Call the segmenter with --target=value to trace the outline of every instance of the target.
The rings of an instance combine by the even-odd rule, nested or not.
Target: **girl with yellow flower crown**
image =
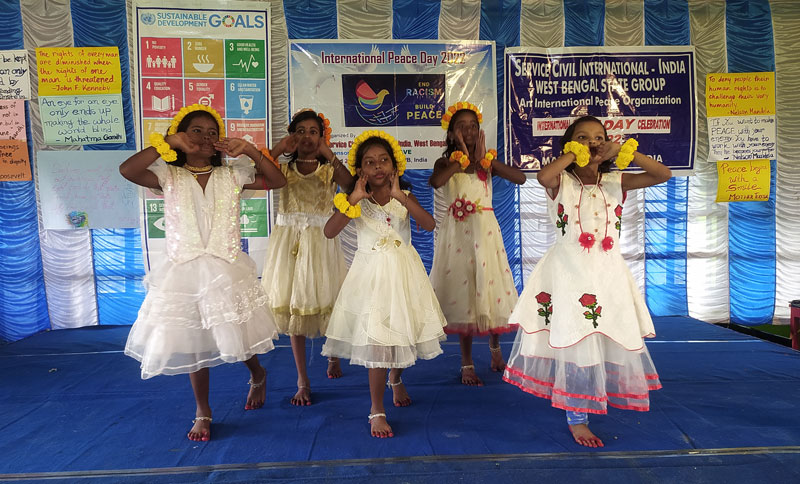
[[[575,442],[588,447],[603,447],[603,442],[588,428],[588,413],[605,414],[608,406],[643,411],[649,410],[649,392],[661,387],[655,368],[642,338],[655,336],[654,327],[645,302],[618,247],[623,202],[627,191],[664,182],[671,177],[670,169],[636,150],[636,140],[630,139],[622,145],[609,141],[604,125],[595,117],[587,116],[575,120],[561,138],[563,153],[556,160],[542,167],[536,178],[547,191],[548,214],[556,228],[556,242],[541,259],[530,276],[509,321],[520,326],[503,379],[534,395],[550,399],[553,406],[567,411],[567,422]],[[646,172],[638,174],[609,171],[613,159],[621,170],[633,161]]]
[[[149,273],[144,282],[148,292],[127,340],[125,353],[141,362],[141,374],[144,379],[161,374],[169,375],[189,373],[196,402],[195,423],[187,435],[191,441],[209,441],[212,413],[209,404],[209,367],[242,360],[251,372],[245,409],[258,409],[264,404],[266,372],[255,355],[273,350],[273,339],[277,339],[277,330],[258,279],[255,264],[240,246],[240,197],[242,189],[278,188],[285,183],[285,178],[253,145],[243,140],[224,137],[224,124],[218,113],[210,107],[196,104],[181,109],[173,120],[166,137],[158,134],[151,135],[151,145],[127,159],[120,167],[120,173],[127,179],[141,186],[163,192],[167,259],[164,264]],[[223,154],[232,157],[247,156],[254,160],[262,174],[257,175],[249,160],[237,160],[226,166],[221,161]]]
[[[323,114],[305,108],[294,116],[288,128],[289,135],[280,140],[271,150],[276,158],[282,153],[288,153],[288,163],[281,164],[280,168],[287,180],[287,185],[281,189],[275,226],[270,236],[261,280],[280,333],[289,334],[297,371],[297,392],[291,399],[291,404],[300,406],[311,404],[310,382],[306,366],[306,339],[324,335],[333,305],[347,270],[338,238],[327,239],[321,230],[331,214],[331,201],[336,192],[337,183],[346,189],[352,189],[353,178],[349,171],[338,159],[329,147],[331,130],[329,121]],[[328,378],[339,378],[342,372],[338,358],[329,358],[327,372]]]
[[[527,178],[521,171],[498,161],[496,150],[486,150],[485,135],[481,129],[482,115],[475,104],[459,102],[450,107],[442,119],[442,126],[447,132],[447,146],[442,158],[436,161],[429,183],[435,188],[443,187],[443,195],[449,208],[443,219],[438,233],[430,277],[448,324],[445,332],[459,335],[461,351],[461,383],[480,387],[483,383],[476,373],[472,356],[472,340],[474,335],[489,335],[492,371],[503,371],[505,364],[499,344],[499,333],[510,331],[507,320],[517,300],[517,293],[504,247],[501,232],[492,208],[492,177],[496,175],[517,184],[523,184]]]
[[[401,379],[403,369],[413,365],[417,358],[430,359],[442,353],[439,341],[445,338],[442,328],[445,322],[420,257],[411,244],[410,215],[425,230],[431,231],[436,226],[433,217],[422,208],[414,196],[402,187],[401,176],[405,170],[406,158],[394,137],[380,131],[367,131],[355,139],[348,158],[349,169],[356,177],[355,186],[349,194],[340,193],[333,199],[337,210],[325,224],[324,232],[327,237],[335,237],[354,218],[358,236],[358,248],[334,307],[326,333],[323,355],[350,359],[350,363],[368,367],[371,404],[369,419],[372,437],[393,437],[393,432],[387,421],[383,403],[384,385],[392,389],[394,406],[409,406],[411,400]]]

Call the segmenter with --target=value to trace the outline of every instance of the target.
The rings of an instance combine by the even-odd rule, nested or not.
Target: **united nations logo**
[[[150,13],[143,13],[140,18],[141,22],[145,25],[153,25],[155,22],[156,18],[154,14]]]

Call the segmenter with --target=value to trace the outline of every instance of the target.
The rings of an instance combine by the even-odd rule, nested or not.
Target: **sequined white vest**
[[[187,262],[206,253],[234,263],[240,251],[240,197],[241,188],[236,184],[232,169],[228,167],[216,167],[210,176],[208,189],[213,189],[214,204],[210,232],[206,246],[204,248],[198,224],[192,193],[192,186],[197,183],[191,172],[179,167],[169,166],[171,176],[167,180],[166,185],[162,187],[164,195],[165,227],[168,259],[176,263]]]

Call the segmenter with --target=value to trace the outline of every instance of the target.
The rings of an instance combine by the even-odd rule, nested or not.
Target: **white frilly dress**
[[[440,222],[430,279],[447,321],[446,333],[476,335],[507,332],[513,330],[508,324],[508,318],[517,301],[518,296],[511,272],[498,223],[492,207],[492,181],[490,175],[486,181],[479,179],[477,174],[458,172],[451,177],[442,189],[449,209]]]
[[[254,181],[255,170],[247,161],[235,162],[230,166],[216,167],[210,176],[204,191],[191,173],[184,168],[168,165],[159,159],[148,168],[157,175],[164,196],[167,260],[145,277],[146,297],[128,336],[125,354],[141,361],[141,377],[145,379],[161,374],[169,375],[194,372],[205,367],[246,360],[254,355],[271,351],[277,330],[257,276],[255,262],[240,249],[240,194],[243,185]]]
[[[334,307],[326,333],[326,340],[322,350],[323,355],[350,359],[350,363],[371,368],[405,368],[413,365],[416,359],[430,359],[442,353],[440,342],[446,339],[442,328],[446,323],[419,255],[410,243],[411,235],[408,210],[394,198],[382,207],[367,200],[360,201],[362,216],[353,220],[357,228],[358,247]]]
[[[559,190],[554,199],[548,198],[548,214],[557,231],[556,243],[546,253],[532,272],[509,321],[520,326],[504,375],[504,380],[536,396],[551,399],[552,406],[571,411],[605,414],[608,406],[643,411],[649,410],[649,391],[661,388],[660,380],[642,338],[655,336],[654,326],[644,299],[620,252],[618,244],[624,195],[621,188],[621,172],[604,173],[597,185],[582,185],[578,179],[566,172],[561,174]]]
[[[332,164],[322,164],[312,173],[305,175],[298,172],[294,163],[280,165],[288,184],[281,189],[278,210],[273,231],[270,235],[261,282],[268,299],[268,303],[275,317],[280,333],[313,337],[324,335],[333,306],[347,269],[340,246],[339,238],[327,239],[322,230],[332,212],[332,199],[336,192],[336,185],[333,178],[334,170]]]

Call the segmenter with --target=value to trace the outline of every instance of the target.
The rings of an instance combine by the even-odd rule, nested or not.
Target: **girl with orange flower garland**
[[[266,373],[255,355],[273,350],[273,339],[277,339],[277,330],[257,277],[255,264],[240,246],[240,197],[242,189],[278,188],[286,182],[284,176],[256,147],[244,140],[224,137],[225,125],[216,111],[209,107],[196,104],[181,109],[172,121],[166,137],[156,133],[151,136],[151,146],[135,154],[120,165],[120,173],[127,179],[143,187],[163,191],[164,201],[167,260],[148,274],[144,281],[148,292],[128,337],[125,354],[141,361],[141,374],[144,379],[161,374],[169,375],[189,373],[196,402],[195,422],[187,436],[192,441],[210,440],[211,410],[209,403],[209,367],[243,360],[250,372],[250,388],[244,409],[258,409],[264,404]],[[262,174],[257,175],[249,159],[236,160],[227,165],[222,164],[222,154],[236,158],[245,155],[254,160]]]
[[[461,383],[480,387],[483,383],[476,374],[472,357],[472,340],[475,335],[489,334],[489,345],[491,352],[491,370],[498,372],[503,371],[505,364],[499,344],[499,333],[510,331],[507,320],[517,300],[517,294],[499,227],[492,208],[492,176],[496,175],[517,184],[523,184],[527,178],[522,172],[497,160],[496,150],[486,150],[484,132],[479,128],[483,117],[477,107],[471,103],[459,102],[450,107],[442,119],[442,127],[447,130],[447,147],[442,158],[436,161],[429,183],[435,188],[443,187],[443,195],[449,207],[438,234],[430,278],[448,323],[445,332],[459,334],[461,350]]]
[[[338,159],[329,147],[331,130],[329,121],[323,114],[305,108],[294,116],[288,128],[289,135],[280,140],[272,149],[275,158],[282,153],[289,153],[288,162],[279,166],[288,184],[281,189],[275,226],[270,235],[262,277],[262,284],[268,298],[268,303],[276,319],[280,333],[289,335],[297,371],[297,392],[291,399],[291,404],[300,406],[311,404],[311,390],[306,364],[306,339],[324,335],[333,305],[347,270],[338,238],[327,239],[321,231],[331,214],[331,202],[336,192],[337,183],[345,189],[352,189],[353,178],[349,171]],[[329,358],[327,374],[330,379],[342,376],[339,358]]]
[[[649,410],[649,391],[661,388],[658,375],[642,338],[655,336],[654,327],[645,302],[618,247],[622,205],[627,191],[666,182],[671,176],[670,169],[636,150],[636,140],[630,139],[622,145],[609,141],[604,125],[596,118],[588,116],[575,120],[561,138],[564,153],[539,171],[537,179],[547,190],[548,213],[556,229],[556,242],[541,259],[527,281],[510,321],[520,326],[503,379],[534,395],[550,399],[553,406],[567,411],[567,422],[576,443],[589,447],[603,447],[603,442],[588,429],[588,413],[605,414],[608,406],[643,411]],[[638,174],[610,170],[613,158],[622,170],[632,161],[645,171]]]
[[[400,177],[406,168],[405,156],[396,140],[385,132],[367,131],[355,139],[348,158],[350,169],[357,177],[354,189],[348,194],[338,193],[333,201],[338,211],[331,216],[324,229],[326,237],[335,237],[354,218],[358,236],[358,248],[334,306],[322,351],[324,355],[351,359],[350,363],[367,367],[371,401],[369,419],[372,436],[382,438],[394,436],[387,421],[383,401],[385,386],[392,388],[394,405],[401,408],[412,403],[401,378],[403,369],[413,365],[418,358],[430,359],[442,353],[439,341],[446,339],[442,329],[445,321],[421,260],[411,243],[410,216],[425,230],[431,231],[436,226],[433,217],[423,209],[411,193],[403,189]]]

